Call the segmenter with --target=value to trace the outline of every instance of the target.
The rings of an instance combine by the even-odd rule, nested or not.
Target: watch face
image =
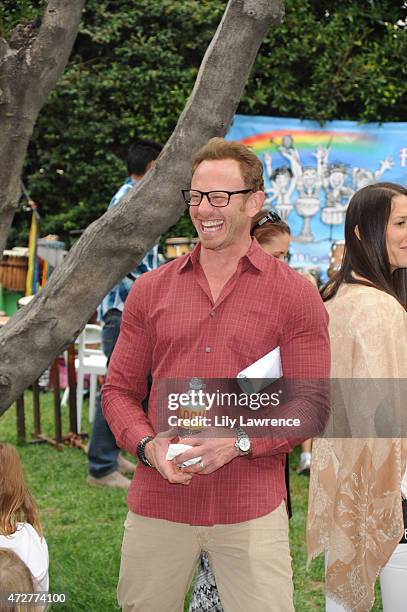
[[[240,439],[238,443],[239,449],[243,452],[247,452],[250,448],[250,441],[248,437],[243,437],[245,438]]]

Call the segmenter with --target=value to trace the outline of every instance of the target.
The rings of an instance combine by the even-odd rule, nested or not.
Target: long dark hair
[[[341,267],[333,279],[322,288],[321,293],[324,301],[331,299],[337,292],[342,283],[359,284],[375,287],[393,296],[405,309],[407,305],[407,269],[397,269],[392,273],[386,245],[386,229],[391,211],[392,199],[400,195],[407,196],[407,189],[397,184],[384,182],[365,186],[354,194],[348,205],[345,222],[345,248]],[[354,233],[357,225],[359,237]],[[365,281],[355,277],[355,275],[361,276]]]

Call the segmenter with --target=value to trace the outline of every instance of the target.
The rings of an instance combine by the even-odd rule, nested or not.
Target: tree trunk
[[[78,31],[84,0],[49,0],[38,28],[34,22],[18,25],[12,33],[9,44],[0,38],[0,232],[0,260],[2,255],[20,195],[19,183],[23,163],[38,113],[65,67]]]
[[[224,135],[230,125],[261,43],[271,24],[280,22],[284,13],[281,0],[230,0],[218,29],[205,55],[192,93],[173,133],[156,163],[143,180],[118,204],[89,226],[41,292],[0,331],[0,413],[6,409],[19,395],[78,334],[107,292],[140,261],[143,255],[171,225],[175,223],[184,210],[180,189],[190,185],[192,155],[211,137]]]

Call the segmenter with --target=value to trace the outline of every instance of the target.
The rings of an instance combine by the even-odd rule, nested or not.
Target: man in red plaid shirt
[[[310,436],[309,428],[294,439],[281,434],[253,437],[243,428],[230,429],[217,427],[216,437],[203,432],[181,441],[193,447],[170,461],[165,459],[172,436],[159,430],[160,380],[235,378],[239,372],[279,346],[284,379],[309,381],[309,389],[290,398],[290,414],[315,425],[316,432],[328,416],[327,395],[315,390],[315,381],[328,379],[330,358],[326,311],[315,288],[284,263],[265,253],[250,235],[251,218],[261,209],[265,198],[261,162],[246,146],[214,137],[198,152],[193,161],[191,188],[182,192],[201,242],[193,252],[139,278],[127,299],[122,320],[121,333],[112,357],[103,394],[104,413],[120,447],[140,458],[128,497],[129,512],[126,519],[117,600],[124,611],[161,612],[180,610],[202,549],[208,552],[225,612],[288,612],[294,610],[284,471],[285,455],[297,442]],[[140,403],[145,396],[149,371],[153,379],[147,417]],[[185,461],[200,457],[198,464],[180,468]]]

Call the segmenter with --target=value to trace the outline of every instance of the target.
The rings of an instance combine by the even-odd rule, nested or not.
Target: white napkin
[[[278,346],[255,362],[251,364],[237,375],[239,386],[246,394],[257,393],[283,375],[282,370],[280,354],[280,347]]]
[[[166,459],[170,461],[175,457],[184,452],[194,447],[190,445],[177,443],[178,444],[170,444],[167,452]],[[200,462],[202,457],[197,457],[186,461],[181,464],[181,467],[186,467]]]

